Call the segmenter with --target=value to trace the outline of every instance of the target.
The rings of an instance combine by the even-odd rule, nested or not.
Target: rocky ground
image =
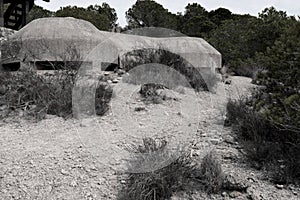
[[[199,160],[213,149],[220,159],[224,172],[227,176],[228,187],[218,194],[208,195],[200,190],[192,193],[183,193],[175,194],[173,199],[249,199],[257,200],[264,199],[299,199],[300,193],[299,187],[291,185],[275,185],[269,181],[264,172],[251,168],[243,156],[243,149],[236,140],[230,127],[224,127],[224,107],[229,97],[235,98],[248,93],[249,88],[253,87],[250,79],[239,77],[232,77],[232,82],[224,88],[220,85],[214,94],[201,92],[197,95],[190,90],[181,88],[177,91],[165,91],[168,99],[159,104],[144,104],[138,93],[139,87],[123,83],[115,85],[113,98],[111,104],[112,110],[105,116],[86,119],[71,119],[65,120],[61,118],[47,115],[45,119],[39,122],[30,121],[17,116],[8,118],[0,122],[0,199],[115,199],[119,190],[126,181],[123,175],[127,167],[126,163],[131,155],[127,150],[138,145],[144,137],[162,137],[170,141],[170,146],[193,144],[191,155],[195,160]],[[148,170],[147,167],[135,170]]]

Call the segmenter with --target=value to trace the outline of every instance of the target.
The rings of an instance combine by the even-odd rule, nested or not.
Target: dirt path
[[[126,149],[139,145],[143,137],[153,137],[157,136],[167,138],[171,147],[175,147],[179,144],[194,144],[191,154],[195,159],[200,159],[210,150],[215,149],[221,160],[224,171],[228,174],[233,173],[241,179],[251,185],[245,193],[236,193],[236,199],[248,199],[249,195],[253,199],[297,199],[296,191],[300,195],[299,189],[279,189],[270,183],[263,180],[263,174],[248,167],[241,154],[241,148],[232,135],[230,128],[224,128],[223,124],[224,106],[227,100],[222,90],[215,94],[201,93],[195,98],[195,94],[189,90],[179,93],[175,92],[168,94],[173,100],[164,101],[162,104],[146,105],[140,100],[135,86],[126,85],[117,91],[112,101],[112,110],[107,116],[88,119],[78,120],[72,119],[66,120],[56,117],[50,117],[37,123],[29,122],[18,118],[14,123],[12,118],[8,122],[0,122],[0,199],[115,199],[119,188],[123,181],[122,175],[126,167],[127,160],[130,155]],[[249,79],[235,77],[231,86],[227,86],[227,93],[236,96],[252,86]],[[208,196],[203,193],[199,192],[194,194],[179,194],[185,199],[229,199],[229,194]],[[135,110],[142,107],[140,111]]]

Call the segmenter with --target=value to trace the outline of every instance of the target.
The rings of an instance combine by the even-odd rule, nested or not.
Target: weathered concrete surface
[[[154,37],[125,34],[100,31],[89,22],[69,17],[67,18],[44,18],[35,20],[10,37],[3,55],[6,64],[14,62],[29,63],[33,63],[37,61],[83,61],[89,65],[84,64],[80,66],[78,83],[75,86],[73,97],[76,97],[73,102],[74,105],[88,105],[87,102],[91,103],[91,109],[84,108],[86,114],[94,113],[93,103],[94,95],[98,79],[98,75],[102,70],[102,63],[116,63],[125,66],[130,63],[141,64],[138,60],[146,59],[148,55],[147,50],[163,50],[169,52],[171,57],[171,62],[176,63],[177,59],[185,61],[179,63],[180,73],[197,82],[207,82],[208,88],[212,88],[209,83],[217,77],[216,68],[221,68],[221,54],[203,39],[183,36],[177,37]],[[171,67],[169,63],[162,63],[161,57],[156,60],[151,60],[151,63],[159,63]],[[133,56],[131,53],[137,50],[143,50],[142,54]],[[77,107],[73,112],[79,114],[75,110],[83,110]],[[80,81],[88,79],[89,86],[86,81]],[[192,74],[197,74],[197,76],[191,75]]]
[[[63,61],[75,59],[83,59],[87,56],[91,59],[110,62],[116,60],[119,56],[136,49],[147,48],[157,49],[162,48],[179,55],[183,57],[196,67],[208,67],[213,69],[221,65],[221,54],[205,41],[200,38],[181,37],[165,38],[155,38],[142,36],[123,34],[119,34],[108,32],[100,31],[90,23],[86,21],[68,17],[66,18],[45,18],[34,20],[8,39],[15,49],[16,58],[10,59],[6,59],[8,63],[17,59],[21,61]],[[100,57],[98,53],[103,53]],[[8,57],[12,55],[2,55]]]

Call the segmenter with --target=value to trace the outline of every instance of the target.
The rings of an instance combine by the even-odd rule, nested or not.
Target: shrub
[[[230,71],[234,72],[235,75],[249,77],[255,79],[256,79],[257,74],[261,71],[263,71],[263,68],[259,62],[258,55],[257,58],[255,60],[250,58],[244,60],[240,59],[231,62],[230,64],[231,64],[229,68]]]
[[[112,87],[107,84],[103,82],[100,82],[96,90],[95,99],[95,110],[97,115],[103,115],[108,111],[110,107],[109,108],[109,103],[111,99],[113,94],[113,90]]]
[[[260,168],[264,166],[270,173],[275,182],[285,183],[300,180],[300,170],[299,166],[300,162],[299,156],[300,152],[300,133],[292,129],[283,128],[286,126],[279,126],[261,112],[256,112],[253,107],[250,107],[243,99],[236,101],[230,101],[227,106],[229,122],[231,122],[238,137],[245,150],[246,154],[250,161],[255,163]]]
[[[72,116],[72,92],[77,73],[76,71],[54,71],[50,74],[45,74],[41,75],[36,71],[27,70],[19,72],[4,72],[0,73],[0,83],[1,87],[0,100],[0,105],[6,105],[10,110],[22,109],[39,120],[44,118],[46,114],[55,115],[66,118]],[[112,90],[108,90],[106,86],[104,87],[100,84],[96,92],[96,102],[95,107],[98,115],[103,115],[108,109],[108,103],[112,94]],[[104,90],[109,92],[100,92]]]
[[[1,73],[1,85],[4,85],[5,89],[2,100],[1,104],[7,105],[10,109],[16,109],[21,108],[25,110],[31,106],[29,105],[36,105],[35,113],[39,113],[43,108],[49,114],[65,117],[69,116],[72,112],[72,89],[74,82],[76,74],[72,72],[56,72],[53,74],[47,76],[45,75],[40,75],[35,72],[28,70],[29,71],[15,72],[16,73],[5,72]]]
[[[219,192],[222,187],[224,176],[221,166],[221,165],[218,160],[214,151],[212,151],[209,153],[203,158],[200,169],[200,179],[204,186],[207,193],[215,193]]]
[[[128,178],[124,190],[120,192],[118,199],[123,200],[140,199],[151,200],[155,199],[158,200],[167,199],[171,197],[173,193],[184,190],[185,186],[189,183],[189,178],[195,173],[196,169],[196,165],[192,163],[192,161],[187,153],[182,153],[182,155],[177,158],[168,165],[162,168],[152,171],[136,173],[132,172],[128,173]],[[140,156],[134,163],[129,163],[130,168],[136,169],[143,165],[148,165],[148,163],[159,162],[160,159],[155,160],[156,153],[164,149],[166,143],[164,140],[160,142],[151,138],[145,138],[143,141],[143,145],[138,148],[138,151],[146,154],[144,156]],[[161,163],[157,163],[158,165]]]
[[[151,200],[154,199],[160,200],[161,199],[169,199],[172,195],[181,191],[189,192],[195,189],[204,190],[209,193],[216,193],[221,189],[223,181],[223,173],[220,164],[213,151],[208,154],[203,160],[201,166],[196,162],[194,161],[189,152],[185,151],[179,154],[178,158],[172,161],[167,166],[159,168],[153,171],[149,170],[139,173],[129,172],[125,187],[119,194],[118,199],[122,200],[141,199]],[[161,161],[160,156],[167,156],[169,152],[163,154],[163,150],[167,144],[166,140],[158,141],[148,137],[143,140],[143,145],[138,148],[137,152],[145,154],[137,157],[133,162],[129,163],[130,169],[139,169],[144,166],[148,169],[148,165],[156,166],[155,161],[159,166]],[[156,153],[159,153],[158,157]]]

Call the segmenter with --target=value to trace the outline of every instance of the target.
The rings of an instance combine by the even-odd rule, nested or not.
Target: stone
[[[45,117],[45,119],[53,119],[57,117],[56,115],[46,114]]]
[[[220,143],[220,140],[218,139],[211,139],[210,142],[214,145],[216,145]]]
[[[224,197],[228,196],[227,195],[227,192],[222,192],[221,196],[222,195]]]
[[[96,166],[92,165],[90,168],[91,170],[96,171],[97,171],[97,170]]]
[[[71,187],[76,187],[77,186],[77,182],[74,180],[72,180],[70,184]]]
[[[113,83],[115,84],[119,82],[119,80],[117,79],[113,79],[112,82]]]
[[[1,106],[0,107],[0,111],[3,111],[8,109],[8,106],[7,105],[3,105]]]
[[[233,191],[229,193],[229,196],[232,198],[236,198],[242,195],[242,193],[237,191]]]
[[[299,194],[295,191],[293,191],[293,194],[297,196]]]
[[[145,111],[147,109],[144,107],[135,107],[135,109],[134,110],[138,112],[141,111]]]
[[[230,172],[230,173],[226,175],[224,180],[223,185],[224,189],[231,190],[239,191],[243,191],[250,187],[250,183],[246,180],[240,175],[236,172]]]
[[[120,76],[126,73],[126,71],[121,69],[118,70],[118,75]]]
[[[225,84],[230,85],[232,81],[230,79],[226,79],[224,82]]]
[[[62,169],[61,172],[61,174],[65,175],[69,175],[69,172],[66,170]]]
[[[279,189],[283,189],[284,186],[280,184],[276,184],[276,188]]]
[[[261,200],[266,199],[262,196],[263,195],[259,193],[256,189],[257,188],[252,187],[248,187],[246,191],[248,195],[248,199],[253,200]]]

